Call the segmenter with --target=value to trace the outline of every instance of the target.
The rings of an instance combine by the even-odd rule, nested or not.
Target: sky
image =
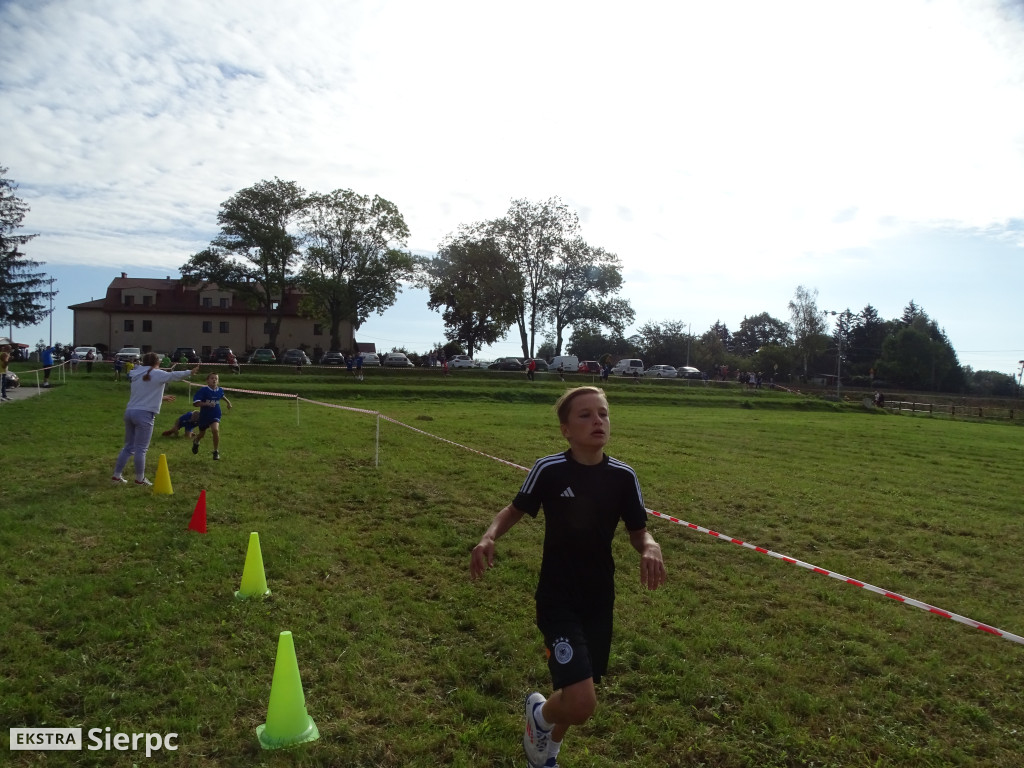
[[[682,322],[697,336],[719,321],[735,332],[743,319],[765,312],[785,322],[798,285],[816,291],[819,309],[858,312],[868,305],[892,320],[912,301],[943,328],[963,365],[1015,375],[1024,356],[1021,315],[1024,244],[1024,2],[895,0],[680,2],[377,0],[0,0],[0,163],[30,209],[19,234],[39,234],[24,250],[57,280],[53,317],[34,327],[13,330],[16,341],[72,341],[72,305],[102,297],[114,277],[171,277],[216,235],[219,206],[238,190],[277,176],[319,193],[345,188],[394,202],[410,227],[409,250],[426,256],[463,225],[501,217],[513,200],[558,198],[579,215],[585,241],[619,255],[637,329],[646,323]],[[422,291],[407,286],[393,307],[360,327],[357,340],[421,352],[444,340],[444,325]],[[514,334],[477,355],[486,359],[522,353]]]

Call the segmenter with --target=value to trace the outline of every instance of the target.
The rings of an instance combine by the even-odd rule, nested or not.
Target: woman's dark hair
[[[148,366],[149,370],[142,377],[144,381],[149,381],[152,369],[159,366],[160,358],[155,352],[148,352],[143,355],[141,363]]]

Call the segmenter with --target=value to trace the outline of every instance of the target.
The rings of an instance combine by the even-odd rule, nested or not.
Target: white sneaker
[[[145,478],[135,480],[135,485],[149,486],[153,485],[152,481],[144,477]]]
[[[538,692],[533,692],[526,698],[524,707],[526,724],[523,739],[523,747],[528,762],[534,768],[543,768],[546,764],[548,747],[550,739],[550,730],[543,729],[536,720],[536,710],[544,704],[546,700],[544,696]]]

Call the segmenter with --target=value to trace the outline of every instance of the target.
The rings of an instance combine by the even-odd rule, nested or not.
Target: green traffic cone
[[[294,647],[292,632],[283,630],[280,635],[267,714],[267,722],[257,727],[256,732],[261,746],[265,749],[277,749],[290,747],[317,740],[320,735],[316,725],[307,712]]]

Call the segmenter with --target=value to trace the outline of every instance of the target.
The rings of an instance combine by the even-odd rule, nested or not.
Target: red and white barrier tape
[[[755,545],[651,509],[646,509],[649,514],[752,550],[837,580],[875,593],[934,614],[950,619],[982,631],[1024,645],[1024,637],[982,623],[902,595],[790,557]]]

